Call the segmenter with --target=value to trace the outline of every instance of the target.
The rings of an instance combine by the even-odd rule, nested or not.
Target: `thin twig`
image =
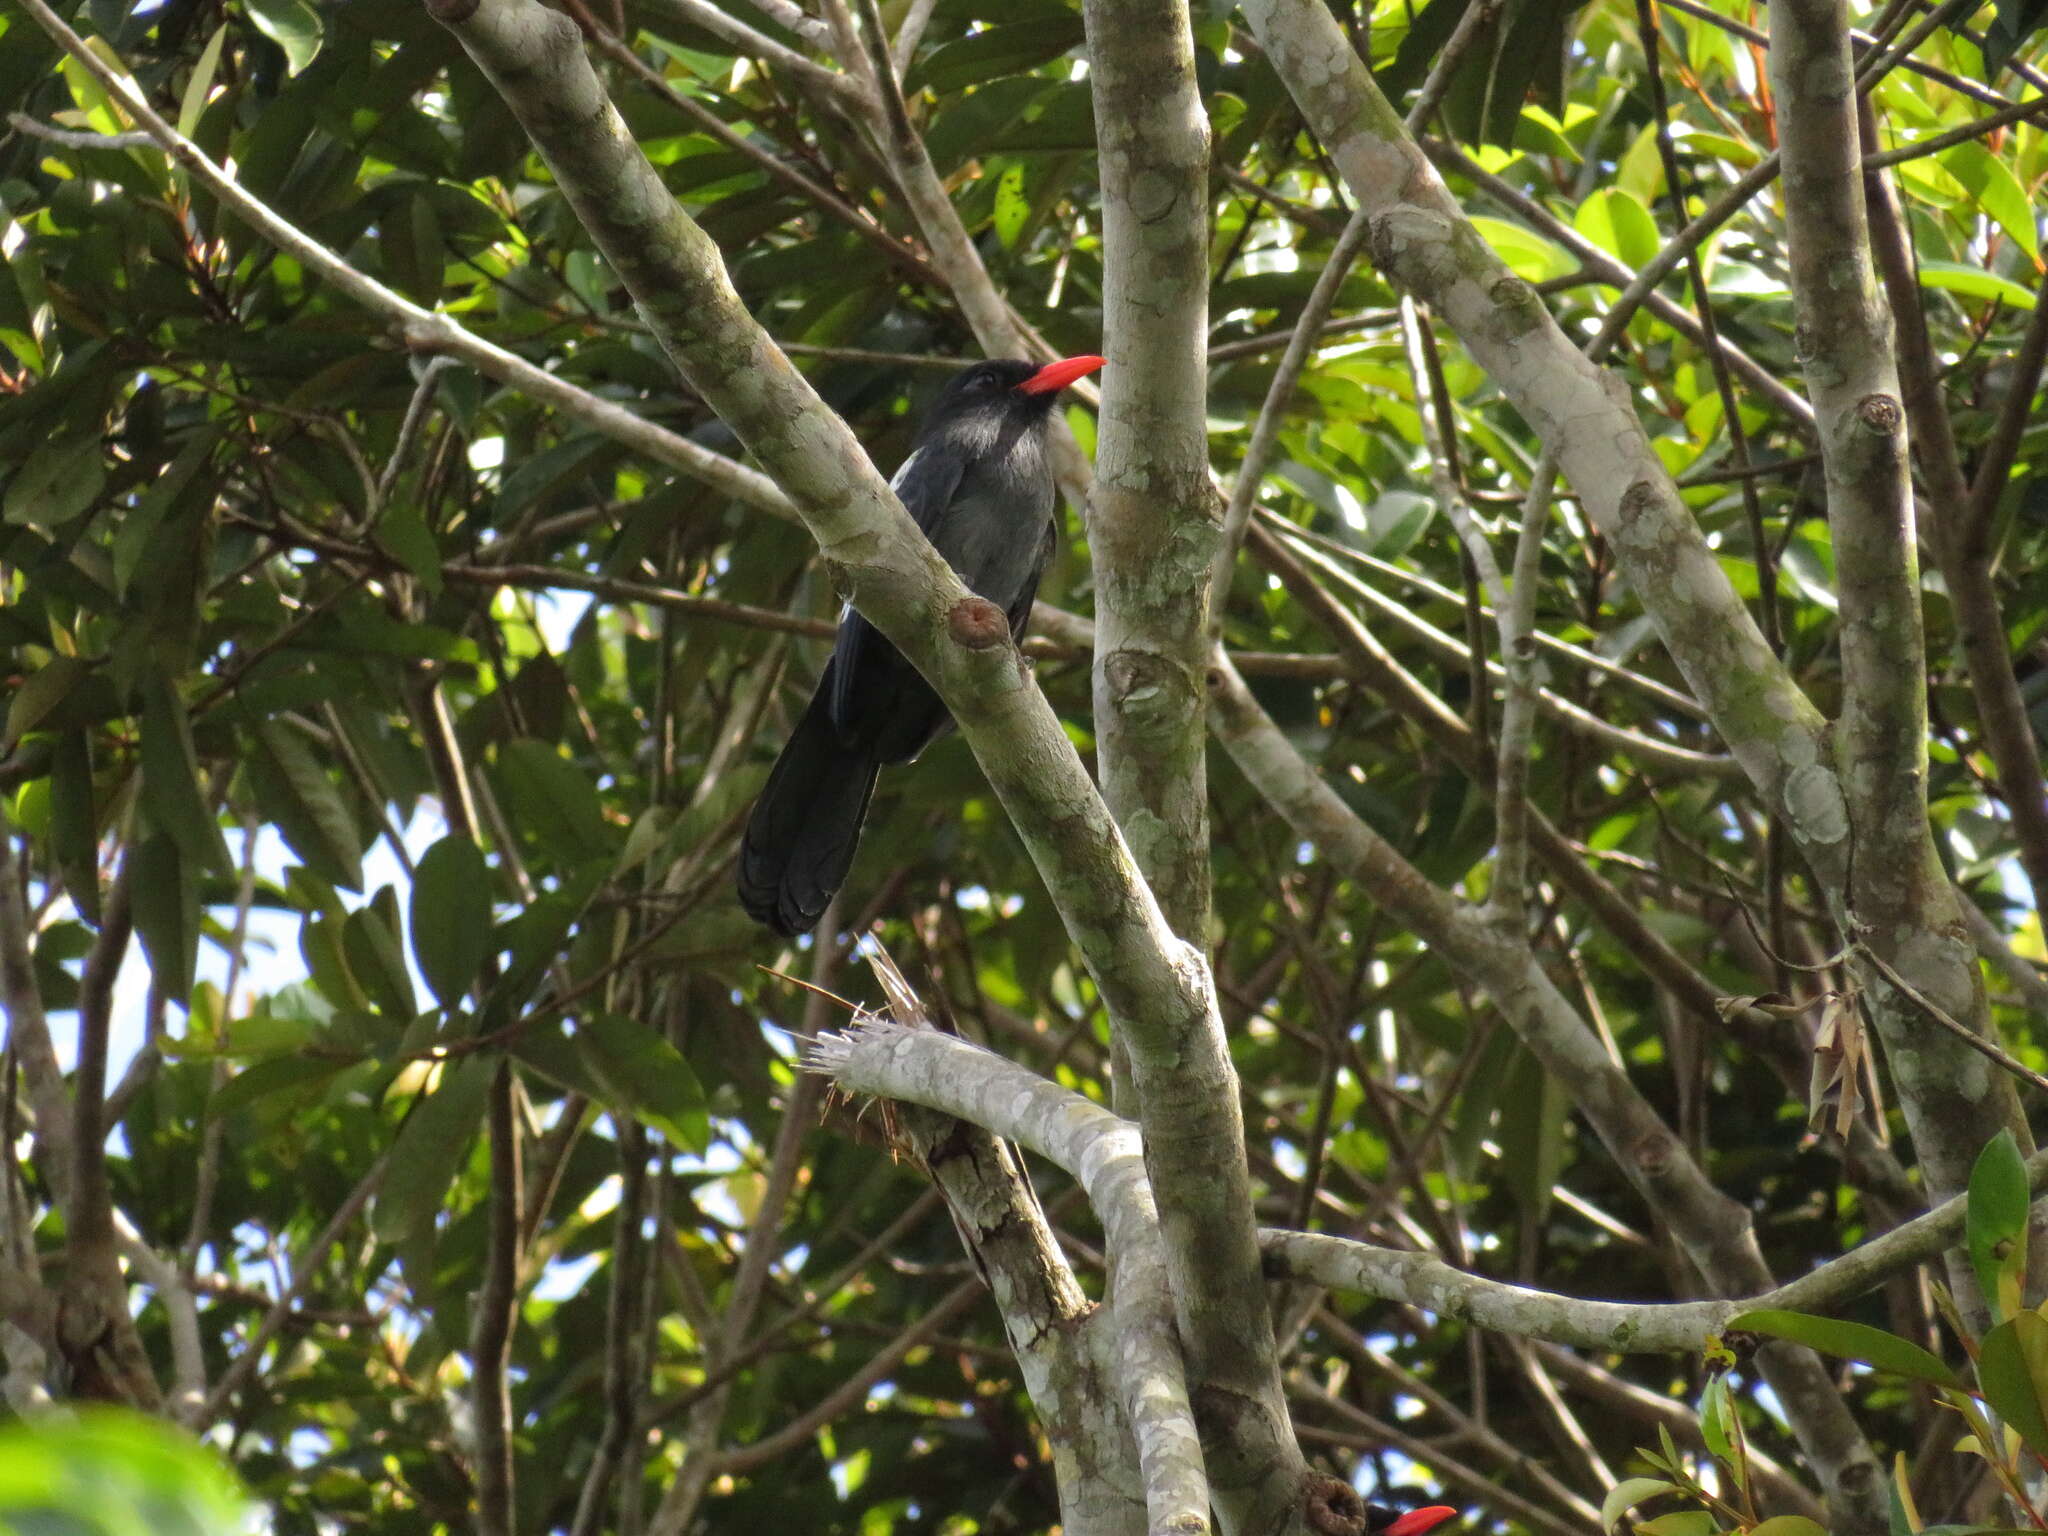
[[[324,1256],[332,1249],[379,1188],[390,1166],[393,1151],[388,1145],[315,1238],[292,1257],[286,1272],[290,1278],[239,1353],[211,1390],[202,1409],[195,1416],[195,1426],[210,1426],[219,1419],[237,1394],[258,1372],[264,1347],[290,1317],[296,1300],[319,1273]],[[425,1097],[415,1099],[415,1108]]]
[[[936,6],[936,0],[912,0],[902,20],[891,48],[891,57],[896,72],[900,75],[907,72]]]
[[[429,360],[421,372],[400,427],[399,434],[375,486],[375,499],[370,513],[373,521],[380,515],[411,451],[411,445],[424,423],[439,376],[455,365],[455,358],[438,356]]]
[[[1505,930],[1519,937],[1526,933],[1526,878],[1529,844],[1528,770],[1536,719],[1539,678],[1534,633],[1542,551],[1556,475],[1554,459],[1546,449],[1534,471],[1524,505],[1512,570],[1512,582],[1498,621],[1506,680],[1498,739],[1494,876],[1486,900],[1490,912]]]
[[[863,211],[746,136],[738,133],[707,107],[680,92],[620,38],[591,20],[584,30],[595,44],[705,133],[831,215],[919,281],[942,291],[948,286],[944,279],[922,256]]]
[[[65,130],[46,124],[21,112],[9,112],[7,122],[15,129],[36,138],[68,148],[88,150],[154,148],[156,143],[148,133],[139,131],[108,134],[91,131]]]
[[[1971,1048],[2022,1081],[2048,1093],[2048,1076],[2034,1071],[1995,1043],[1955,1018],[1917,989],[1864,940],[1857,938],[1852,941],[1854,951],[1873,966],[1891,986],[1932,1020]]]
[[[1881,169],[1937,153],[1960,144],[1980,139],[2004,127],[2048,115],[2048,97],[2038,97],[1974,120],[1957,128],[1865,157],[1862,163],[1865,172]]]
[[[485,1536],[511,1536],[515,1529],[516,1492],[510,1371],[511,1338],[518,1311],[520,1266],[518,1240],[522,1202],[522,1141],[515,1101],[517,1082],[510,1060],[501,1060],[494,1066],[486,1107],[490,1169],[485,1272],[474,1303],[470,1343],[473,1420],[477,1449],[474,1459],[478,1529]]]
[[[1708,720],[1704,709],[1688,695],[1596,653],[1539,630],[1536,637],[1539,648],[1600,674],[1630,685],[1661,706],[1703,723]],[[1462,595],[1421,573],[1378,558],[1329,537],[1293,526],[1276,517],[1266,519],[1276,534],[1328,556],[1342,557],[1378,574],[1397,580],[1437,600],[1456,604]],[[1495,617],[1489,608],[1484,616]]]
[[[1284,419],[1301,375],[1321,337],[1344,280],[1370,232],[1363,213],[1353,215],[1339,235],[1294,328],[1269,388],[1237,472],[1224,518],[1211,577],[1211,638],[1220,636],[1226,616],[1230,577]]]
[[[802,84],[835,95],[861,99],[861,87],[852,78],[826,68],[704,0],[652,0],[655,10],[666,10],[679,19],[717,35],[747,55],[785,71]]]
[[[1778,613],[1778,577],[1765,532],[1759,488],[1747,474],[1750,464],[1749,446],[1706,280],[1698,243],[1688,243],[1684,255],[1710,366],[1721,404],[1750,536],[1752,560],[1757,570],[1760,628],[1774,655],[1783,653]],[[1676,225],[1685,225],[1688,197],[1684,171],[1678,157],[1670,125],[1671,115],[1661,66],[1662,38],[1651,0],[1636,0],[1638,29],[1650,91],[1655,139],[1665,174],[1666,190]]]
[[[1974,557],[1984,550],[1997,506],[2005,490],[2026,428],[2035,418],[2033,405],[2048,359],[2048,281],[2038,288],[2026,334],[2013,357],[2000,414],[1986,442],[1971,486],[1961,534],[1961,548]],[[2048,97],[2028,105],[2048,108]],[[2048,902],[2048,893],[2036,892],[2038,898]]]
[[[1296,331],[1292,328],[1285,331],[1274,331],[1214,344],[1208,349],[1207,358],[1211,366],[1245,357],[1258,355],[1291,346]],[[1398,312],[1379,309],[1326,319],[1321,328],[1324,337],[1393,324],[1398,321]]]
[[[1411,135],[1420,133],[1427,125],[1450,86],[1465,55],[1474,44],[1492,31],[1504,7],[1505,0],[1474,0],[1465,10],[1432,66],[1404,120],[1404,129]]]
[[[1902,67],[1994,108],[2003,109],[2014,105],[2010,99],[1980,83],[1908,55],[1900,62]],[[1664,5],[1760,47],[1766,46],[1769,40],[1765,32],[1717,12],[1700,0],[1659,0]],[[1860,50],[1867,50],[1876,42],[1870,33],[1852,29],[1849,34],[1853,45]]]

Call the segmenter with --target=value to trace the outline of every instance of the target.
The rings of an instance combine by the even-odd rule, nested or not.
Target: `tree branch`
[[[2029,712],[2014,670],[2008,629],[1997,597],[1978,499],[1965,479],[1920,296],[1919,273],[1901,210],[1886,180],[1866,163],[1861,181],[1874,251],[1891,313],[1900,385],[1910,428],[1910,441],[1936,518],[1927,533],[1947,586],[1981,728],[1981,739],[1996,769],[2022,865],[2036,894],[2048,893],[2048,785]],[[1989,445],[1988,468],[2006,447],[1999,437],[2013,401],[2030,405],[2035,373],[2027,374],[2023,348],[2019,376]],[[1858,126],[1867,152],[1875,143],[1875,122],[1866,99],[1860,104]],[[2029,326],[2048,345],[2048,326],[2037,312]]]
[[[1498,1333],[1600,1352],[1694,1354],[1740,1312],[1767,1308],[1826,1314],[1914,1265],[1933,1260],[1961,1239],[1967,1214],[1967,1195],[1956,1197],[1784,1285],[1741,1299],[1652,1304],[1582,1300],[1462,1272],[1427,1253],[1402,1251],[1321,1235],[1261,1228],[1259,1239],[1270,1276],[1313,1282],[1382,1299],[1400,1301],[1442,1317],[1467,1320]],[[2048,1151],[2027,1159],[2029,1187],[2037,1197],[2048,1187]]]
[[[1848,26],[1841,0],[1786,0],[1773,8],[1770,71],[1778,106],[1791,279],[1798,315],[1802,360],[1820,431],[1840,603],[1843,704],[1827,754],[1834,764],[1826,804],[1789,805],[1794,833],[1819,810],[1853,863],[1831,900],[1845,929],[1907,974],[1917,989],[1981,1032],[1989,1016],[1974,953],[1961,933],[1951,886],[1939,863],[1927,814],[1925,664],[1911,478],[1891,322],[1871,269]],[[1917,1010],[1867,967],[1866,999],[1882,1036],[1930,1193],[1943,1197],[1963,1190],[1982,1146],[2003,1126],[2032,1146],[2010,1082],[1952,1037],[1928,1034]],[[1974,1275],[1958,1262],[1952,1275],[1959,1298],[1974,1295]]]
[[[1067,1171],[1083,1188],[1102,1223],[1114,1273],[1118,1387],[1144,1469],[1150,1530],[1206,1531],[1209,1493],[1174,1327],[1168,1278],[1170,1244],[1162,1244],[1162,1225],[1172,1217],[1154,1205],[1148,1158],[1135,1125],[1024,1068],[956,1037],[909,1029],[882,1019],[867,1019],[848,1030],[818,1037],[805,1056],[805,1065],[850,1091],[926,1105],[1019,1143]],[[1299,1466],[1270,1469],[1275,1493],[1291,1504],[1299,1497]]]
[[[1295,831],[1455,969],[1487,992],[1543,1067],[1567,1087],[1617,1167],[1667,1223],[1710,1283],[1725,1295],[1766,1288],[1770,1282],[1747,1212],[1716,1189],[1542,970],[1530,948],[1468,912],[1429,882],[1358,817],[1308,768],[1219,655],[1210,669],[1217,734],[1244,774]],[[1762,1363],[1808,1456],[1822,1473],[1837,1520],[1860,1531],[1882,1529],[1879,1465],[1824,1369],[1806,1351],[1770,1350]]]

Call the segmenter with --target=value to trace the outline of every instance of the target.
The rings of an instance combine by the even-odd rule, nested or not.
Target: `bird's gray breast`
[[[972,591],[1007,607],[1037,572],[1044,531],[1054,507],[1054,486],[1045,450],[1044,433],[1040,425],[1004,423],[994,430],[983,432],[956,493],[929,534],[934,545]]]

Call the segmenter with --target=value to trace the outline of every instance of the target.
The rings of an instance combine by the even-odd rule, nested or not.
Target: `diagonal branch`
[[[1544,972],[1533,951],[1432,884],[1347,807],[1299,756],[1219,654],[1211,667],[1215,727],[1220,740],[1245,775],[1295,832],[1440,956],[1447,966],[1485,991],[1547,1072],[1566,1087],[1622,1174],[1660,1214],[1710,1284],[1724,1295],[1750,1294],[1771,1284],[1747,1211],[1718,1190]],[[1809,1352],[1788,1349],[1767,1351],[1763,1365],[1809,1458],[1820,1472],[1840,1526],[1860,1531],[1881,1531],[1884,1516],[1876,1460],[1830,1379]]]
[[[811,88],[858,101],[863,97],[859,84],[848,76],[827,68],[730,15],[707,0],[654,0],[654,7],[724,39],[745,54],[776,67]]]
[[[845,1031],[818,1037],[804,1063],[846,1090],[915,1103],[955,1116],[1022,1145],[1068,1172],[1084,1189],[1103,1226],[1112,1264],[1118,1389],[1135,1438],[1145,1481],[1151,1530],[1207,1531],[1208,1490],[1169,1300],[1167,1245],[1162,1240],[1163,1213],[1155,1204],[1147,1157],[1136,1126],[1078,1095],[960,1038],[870,1018]]]

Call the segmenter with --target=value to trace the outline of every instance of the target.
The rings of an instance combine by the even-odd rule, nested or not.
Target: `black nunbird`
[[[740,847],[737,875],[741,904],[752,917],[790,937],[812,930],[849,871],[880,766],[912,760],[952,722],[936,692],[894,646],[849,606],[815,693],[773,769],[748,822]],[[992,360],[969,367],[954,378],[927,415],[891,485],[913,519],[970,590],[1005,610],[1013,637],[1022,632],[1055,541],[1054,483],[1045,448],[1052,405],[1061,390],[1105,361],[1089,354],[1040,366],[1020,360]]]

